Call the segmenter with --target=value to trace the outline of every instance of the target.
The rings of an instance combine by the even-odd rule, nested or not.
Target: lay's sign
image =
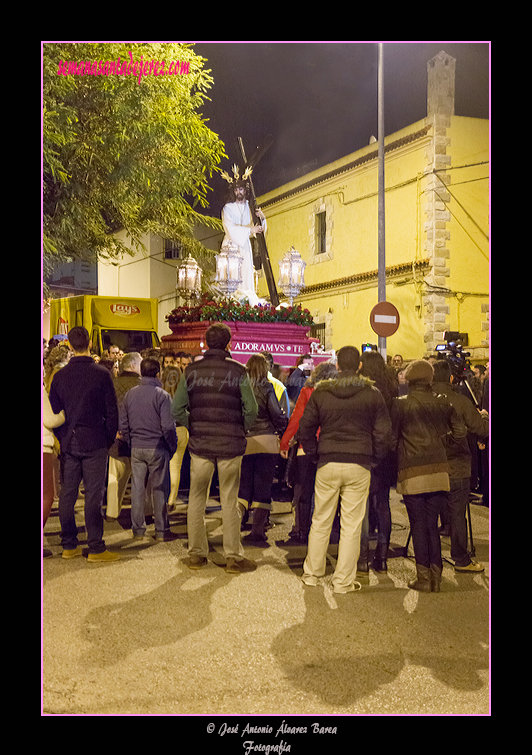
[[[124,304],[120,303],[120,304],[115,303],[110,305],[110,310],[113,314],[125,317],[128,317],[140,314],[140,309],[137,305]]]

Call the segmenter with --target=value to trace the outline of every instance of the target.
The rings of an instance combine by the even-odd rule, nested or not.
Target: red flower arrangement
[[[228,299],[215,302],[209,294],[203,294],[197,304],[175,308],[165,318],[171,324],[188,322],[211,321],[272,322],[290,323],[307,326],[311,326],[314,322],[308,309],[303,309],[300,304],[294,306],[284,307],[277,309],[271,304],[252,306],[248,303],[242,303],[236,300]]]

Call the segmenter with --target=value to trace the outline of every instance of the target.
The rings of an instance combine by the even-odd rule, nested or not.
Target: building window
[[[316,213],[315,218],[316,239],[315,254],[322,254],[326,252],[326,233],[327,229],[326,212],[323,211]]]
[[[322,197],[316,200],[308,216],[309,223],[308,228],[309,257],[308,264],[316,264],[328,261],[333,259],[333,238],[334,216],[332,199]]]
[[[325,322],[321,323],[315,323],[311,326],[310,337],[313,338],[317,338],[320,340],[320,344],[325,348],[325,326],[326,328]]]
[[[179,243],[173,240],[164,239],[164,259],[181,259],[181,247]]]

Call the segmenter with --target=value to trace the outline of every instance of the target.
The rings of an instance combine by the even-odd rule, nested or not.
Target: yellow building
[[[445,343],[445,332],[453,331],[466,334],[474,362],[488,360],[489,285],[488,236],[489,179],[489,121],[454,115],[454,88],[455,60],[443,52],[428,62],[427,117],[385,138],[385,203],[386,299],[400,311],[400,327],[386,342],[387,355],[401,353],[406,360],[432,355],[437,344]],[[374,140],[366,147],[257,198],[268,220],[267,242],[274,275],[278,279],[278,262],[293,245],[305,262],[305,287],[296,301],[311,310],[326,349],[379,341],[369,322],[369,314],[378,300],[378,145]],[[259,295],[267,296],[266,279],[260,278]]]

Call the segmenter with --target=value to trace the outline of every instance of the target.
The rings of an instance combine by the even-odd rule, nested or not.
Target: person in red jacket
[[[335,378],[337,374],[336,364],[328,362],[321,362],[314,370],[302,388],[287,427],[280,444],[280,455],[287,460],[290,447],[296,443],[297,447],[295,463],[294,494],[292,505],[295,515],[295,523],[291,535],[291,539],[307,543],[311,520],[311,508],[316,470],[316,464],[314,460],[306,455],[301,445],[296,440],[299,427],[299,423],[309,399],[319,381]]]

